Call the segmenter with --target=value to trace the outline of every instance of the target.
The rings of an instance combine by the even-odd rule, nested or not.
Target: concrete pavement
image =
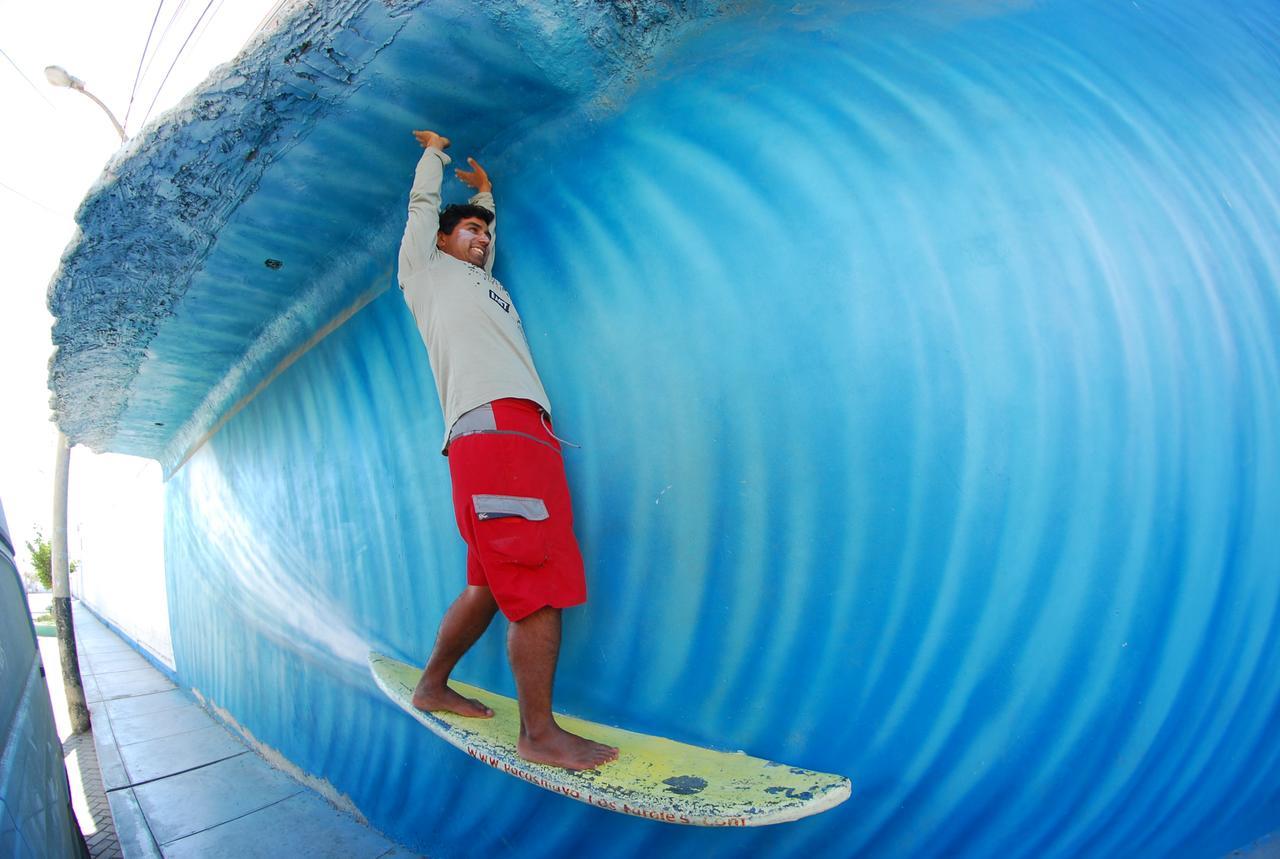
[[[115,835],[100,835],[91,846],[94,856],[140,859],[190,857],[275,857],[286,855],[363,859],[414,855],[334,806],[314,791],[269,764],[108,627],[77,602],[74,613],[81,669],[93,722],[92,733],[101,780],[95,785],[80,767],[83,810],[75,808],[85,831],[102,796],[109,802]],[[41,640],[55,711],[65,714],[55,650]],[[95,832],[106,832],[107,826],[95,823]],[[73,794],[77,792],[77,774],[72,774]]]

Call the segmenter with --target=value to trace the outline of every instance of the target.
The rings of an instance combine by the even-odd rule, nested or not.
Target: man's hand
[[[468,171],[456,169],[455,174],[462,182],[481,193],[491,193],[492,185],[487,174],[480,164],[473,158],[466,159],[474,170]]]
[[[429,148],[433,147],[443,150],[447,149],[450,145],[450,141],[448,138],[429,130],[413,130],[412,134],[424,148]]]

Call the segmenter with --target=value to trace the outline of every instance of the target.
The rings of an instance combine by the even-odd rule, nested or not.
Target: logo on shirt
[[[494,290],[490,289],[489,292],[489,297],[502,308],[505,312],[510,313],[510,302],[503,300]]]

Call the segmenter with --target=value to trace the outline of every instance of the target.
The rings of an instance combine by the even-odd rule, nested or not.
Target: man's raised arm
[[[476,205],[485,208],[494,215],[493,221],[489,224],[490,242],[488,254],[484,267],[485,272],[491,275],[496,255],[496,207],[492,192],[492,184],[484,168],[473,158],[469,157],[467,160],[472,169],[466,172],[460,168],[455,170],[456,177],[477,192],[468,200],[469,204]]]
[[[450,144],[449,139],[429,130],[415,131],[411,132],[425,150],[417,166],[410,194],[408,218],[399,253],[399,276],[402,288],[405,279],[425,267],[435,247],[439,220],[440,189],[444,166],[452,161],[444,151]]]

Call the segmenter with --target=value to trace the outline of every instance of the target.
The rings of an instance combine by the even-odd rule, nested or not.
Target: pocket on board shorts
[[[549,513],[543,500],[538,498],[503,495],[476,494],[471,497],[477,522],[476,531],[479,541],[498,561],[531,568],[541,567],[548,559],[549,555],[547,534],[543,523],[549,519]]]

